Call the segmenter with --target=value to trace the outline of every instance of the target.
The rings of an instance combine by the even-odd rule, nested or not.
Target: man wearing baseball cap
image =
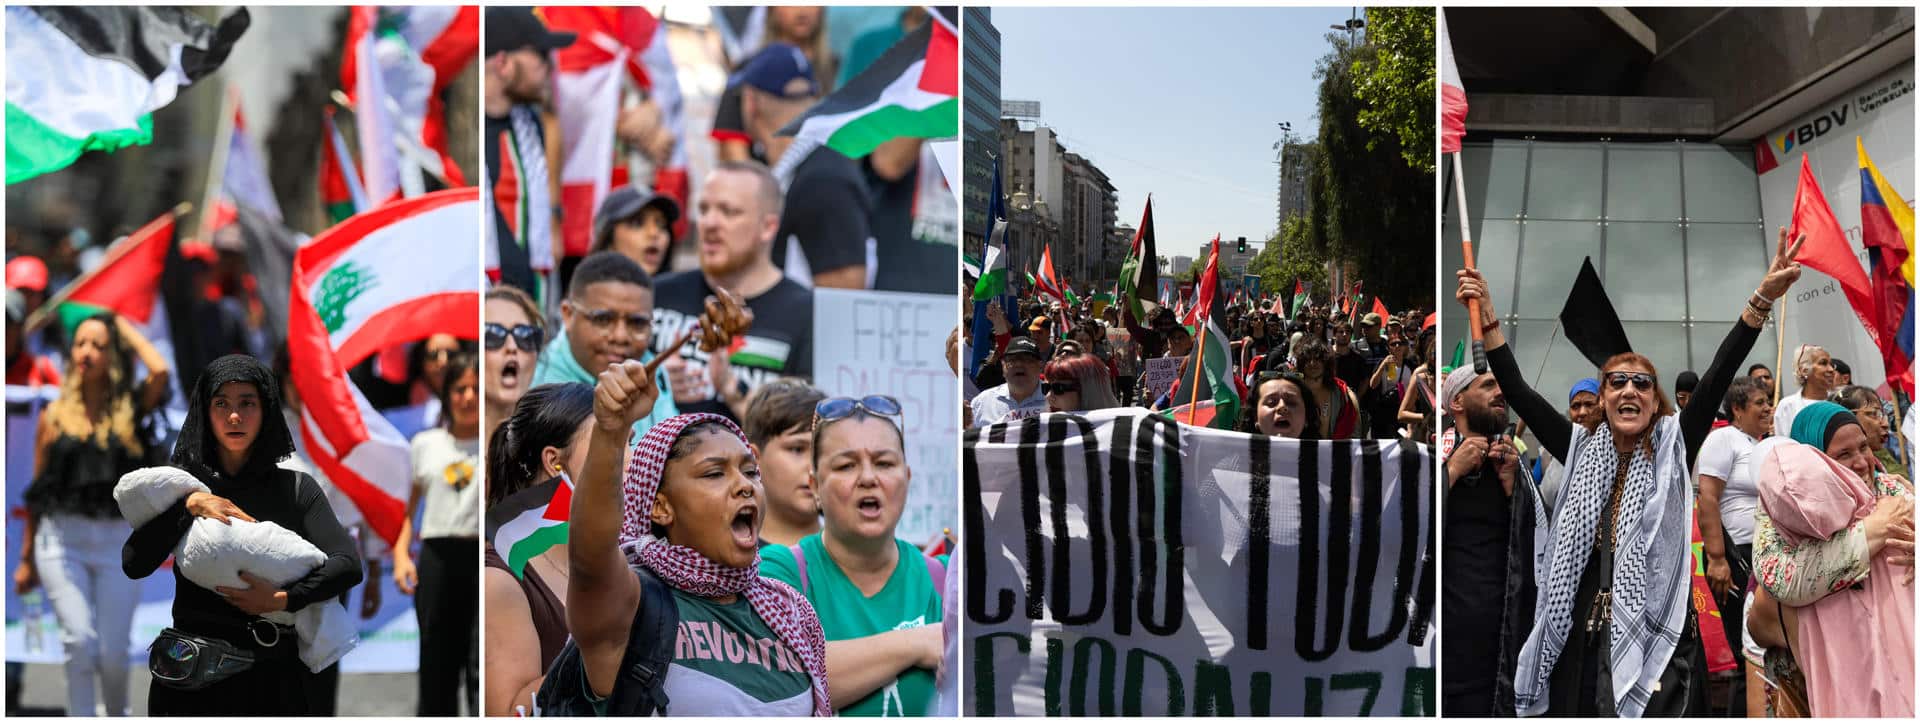
[[[575,34],[551,31],[526,7],[487,7],[485,16],[483,97],[484,129],[481,143],[494,215],[488,267],[498,269],[498,281],[537,295],[536,269],[552,268],[555,245],[550,179],[539,107],[548,98],[553,51],[572,45]]]
[[[775,243],[775,261],[796,281],[808,286],[858,289],[871,288],[877,261],[871,225],[874,202],[860,164],[829,147],[814,148],[794,167]],[[756,53],[729,80],[729,85],[739,89],[746,134],[764,151],[767,164],[779,167],[795,139],[778,132],[812,106],[819,96],[813,68],[798,46],[774,42]]]
[[[1030,338],[1017,336],[1010,340],[1002,356],[1001,363],[1006,382],[983,391],[972,399],[970,403],[973,427],[983,427],[994,423],[1034,417],[1046,411],[1047,403],[1039,388],[1043,366],[1043,360],[1039,349]]]

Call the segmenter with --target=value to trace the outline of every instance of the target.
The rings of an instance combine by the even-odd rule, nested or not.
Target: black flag
[[[1585,357],[1597,368],[1614,355],[1632,350],[1625,331],[1589,257],[1583,260],[1583,265],[1559,317],[1566,336]]]

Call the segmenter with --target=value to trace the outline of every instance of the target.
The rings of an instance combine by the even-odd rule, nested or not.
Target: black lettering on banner
[[[1145,649],[1136,647],[1128,651],[1122,710],[1122,716],[1137,717],[1144,715],[1142,703],[1146,659],[1151,657],[1163,670],[1166,681],[1167,707],[1164,715],[1170,717],[1183,716],[1185,707],[1185,694],[1182,680],[1176,667],[1169,659]]]
[[[1042,429],[1036,418],[1021,420],[1020,440],[1017,449],[1017,458],[1021,495],[1021,510],[1025,540],[1026,584],[1025,610],[1029,619],[1038,620],[1043,618],[1046,588],[1044,537],[1039,514],[1039,492],[1040,484],[1038,464],[1039,443]]]
[[[1424,538],[1426,551],[1421,556],[1418,585],[1407,595],[1414,597],[1411,605],[1407,642],[1413,646],[1422,646],[1425,641],[1436,595],[1435,562],[1435,525],[1421,509],[1421,490],[1428,488],[1431,480],[1422,476],[1431,468],[1429,455],[1421,447],[1409,442],[1402,442],[1400,484],[1403,507],[1403,539]],[[1402,548],[1403,565],[1415,553],[1411,548]]]
[[[1139,454],[1139,445],[1135,443],[1133,419],[1122,415],[1113,421],[1108,465],[1111,472],[1111,482],[1108,486],[1113,492],[1109,505],[1115,569],[1113,581],[1113,598],[1114,612],[1111,616],[1116,634],[1129,636],[1132,632],[1134,547],[1139,537],[1134,532],[1129,513],[1129,491],[1133,486],[1132,474],[1136,463],[1128,458],[1128,453]]]
[[[1271,468],[1271,437],[1257,433],[1248,435],[1250,462],[1248,528],[1248,563],[1249,573],[1246,614],[1247,622],[1246,644],[1252,650],[1266,650],[1269,646],[1267,617],[1269,595],[1272,479]]]
[[[1411,558],[1403,553],[1394,582],[1395,594],[1386,628],[1377,635],[1369,633],[1374,592],[1380,565],[1382,538],[1382,509],[1384,501],[1384,485],[1381,452],[1383,441],[1362,441],[1361,445],[1362,455],[1361,476],[1362,492],[1360,549],[1355,569],[1356,577],[1352,605],[1353,622],[1349,632],[1349,648],[1360,653],[1382,650],[1395,639],[1406,620],[1407,611],[1398,593],[1411,573]],[[1411,549],[1411,537],[1402,536],[1401,550]]]
[[[968,503],[963,504],[966,577],[967,617],[970,622],[985,624],[998,624],[1008,620],[1012,615],[1013,591],[1009,589],[998,589],[996,611],[988,612],[987,607],[988,552],[986,546],[984,506],[981,502],[981,489],[978,450],[981,435],[979,428],[966,431],[963,459],[963,486]]]
[[[1235,716],[1231,672],[1226,666],[1220,665],[1203,658],[1196,661],[1193,716],[1200,717],[1218,716],[1223,717]]]
[[[1171,420],[1156,416],[1143,417],[1151,421],[1142,428],[1160,431],[1160,447],[1165,449],[1168,462],[1157,467],[1162,499],[1157,515],[1163,520],[1164,537],[1150,544],[1156,513],[1152,503],[1155,498],[1154,477],[1151,473],[1138,483],[1140,528],[1143,545],[1139,607],[1142,627],[1157,636],[1172,636],[1182,627],[1184,614],[1184,546],[1182,538],[1182,510],[1181,497],[1184,489],[1181,439],[1178,425]],[[1153,594],[1159,565],[1164,563],[1165,577],[1161,582],[1164,595],[1161,618],[1156,620],[1153,614]],[[1155,559],[1149,559],[1148,550],[1153,550]]]
[[[974,664],[974,675],[973,714],[982,717],[996,717],[995,703],[997,686],[992,645],[996,638],[1005,638],[1013,641],[1017,652],[1023,656],[1031,654],[1031,642],[1028,636],[1006,632],[996,632],[981,635],[975,638],[972,652],[969,658]]]
[[[1272,717],[1272,673],[1263,671],[1256,671],[1250,675],[1250,694],[1251,706],[1250,715],[1254,717]]]
[[[1099,649],[1100,666],[1097,690],[1098,715],[1104,717],[1114,717],[1117,663],[1115,647],[1109,642],[1098,637],[1084,637],[1074,647],[1074,661],[1071,675],[1068,709],[1069,716],[1080,717],[1089,716],[1086,703],[1086,692],[1089,660],[1092,656],[1095,648]]]
[[[1313,649],[1315,625],[1319,618],[1318,595],[1321,561],[1320,524],[1322,518],[1319,491],[1319,452],[1322,444],[1316,442],[1300,443],[1295,475],[1300,516],[1295,613],[1295,652],[1305,660],[1318,661],[1327,658],[1332,653],[1320,654]]]
[[[1331,507],[1324,516],[1328,523],[1326,538],[1326,598],[1323,606],[1315,596],[1318,592],[1319,564],[1307,566],[1309,557],[1317,560],[1320,546],[1318,531],[1319,509],[1319,491],[1315,476],[1300,475],[1303,525],[1301,550],[1303,579],[1299,594],[1308,603],[1296,610],[1296,647],[1303,659],[1310,661],[1325,661],[1339,649],[1344,634],[1348,579],[1351,564],[1352,508],[1352,461],[1354,441],[1337,440],[1328,443],[1331,460],[1329,479]],[[1316,646],[1316,622],[1323,619],[1325,646]],[[1318,444],[1302,444],[1303,450]]]
[[[1100,515],[1101,505],[1099,478],[1098,440],[1091,424],[1081,417],[1069,414],[1049,415],[1045,447],[1053,537],[1053,572],[1049,602],[1054,618],[1064,625],[1075,626],[1091,624],[1105,613],[1107,564],[1105,524]],[[1083,614],[1071,611],[1072,570],[1070,563],[1072,538],[1068,530],[1067,517],[1069,476],[1065,458],[1069,424],[1074,425],[1074,433],[1084,450],[1085,473],[1071,477],[1083,479],[1088,495],[1088,505],[1084,515],[1089,528],[1091,567],[1093,578],[1089,608]]]
[[[1062,661],[1064,641],[1052,635],[1048,635],[1045,644],[1046,648],[1045,659],[1045,683],[1043,689],[1043,701],[1044,717],[1062,717],[1060,693],[1062,688]]]

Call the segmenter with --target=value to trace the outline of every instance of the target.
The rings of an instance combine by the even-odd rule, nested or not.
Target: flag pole
[[[90,279],[97,273],[131,251],[132,244],[118,243],[109,248],[93,271],[88,272],[68,283],[31,313],[23,324],[23,334],[31,334],[43,327],[54,310],[69,298],[75,289],[83,285],[82,282]],[[177,220],[193,210],[194,206],[191,202],[182,202],[167,211]],[[177,238],[178,233],[177,228],[174,234]]]
[[[1774,376],[1773,403],[1777,407],[1780,397],[1780,391],[1783,385],[1779,380],[1784,374],[1783,362],[1784,356],[1784,336],[1788,306],[1783,300],[1777,303],[1779,310],[1779,315],[1776,324],[1776,362],[1774,366]]]
[[[1454,186],[1456,194],[1456,217],[1459,224],[1464,267],[1468,270],[1475,270],[1474,260],[1467,209],[1467,199],[1464,187],[1463,175],[1464,171],[1459,151],[1451,154],[1454,176]],[[1475,373],[1482,374],[1488,372],[1479,299],[1470,299],[1468,306],[1468,324],[1472,341],[1471,348]]]
[[[224,94],[211,158],[198,221],[199,235],[204,242],[211,243],[214,229],[212,215],[224,183],[224,175],[235,128],[235,116],[238,111],[238,90],[230,86],[223,86]]]
[[[1195,349],[1193,383],[1189,390],[1188,419],[1186,423],[1192,426],[1197,415],[1198,393],[1197,389],[1204,364],[1204,352],[1205,346],[1200,337],[1200,331],[1204,328],[1204,324],[1197,324],[1194,335]]]

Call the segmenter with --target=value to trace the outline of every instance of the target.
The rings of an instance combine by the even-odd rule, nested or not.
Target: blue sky
[[[1241,235],[1260,240],[1274,228],[1277,177],[1272,144],[1280,138],[1279,122],[1290,122],[1295,132],[1309,141],[1316,132],[1314,62],[1330,49],[1323,37],[1352,14],[1350,7],[1330,8],[992,8],[992,21],[1002,35],[1002,98],[1041,101],[1041,121],[1059,133],[1066,148],[1090,158],[1118,188],[1120,223],[1137,225],[1149,191],[1154,195],[1158,252],[1165,256],[1189,255],[1218,232],[1226,243]]]

